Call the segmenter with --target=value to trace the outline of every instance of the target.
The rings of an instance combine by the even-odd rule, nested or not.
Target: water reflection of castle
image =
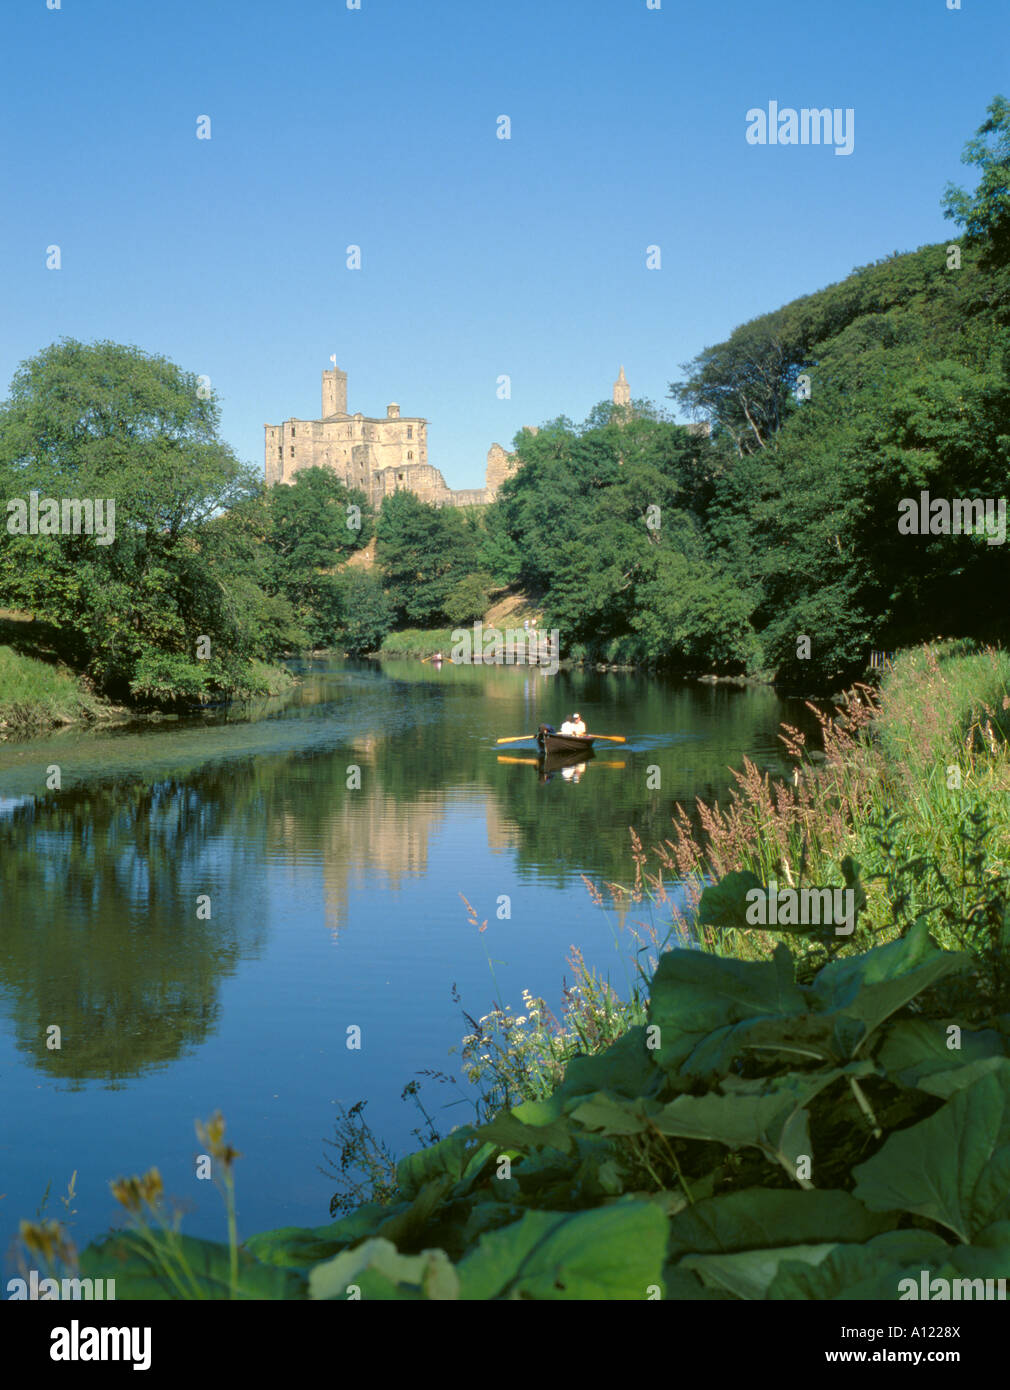
[[[335,936],[347,925],[348,904],[353,893],[375,886],[377,876],[384,886],[398,892],[406,879],[422,876],[428,872],[430,839],[444,824],[449,795],[441,791],[430,792],[420,799],[408,802],[368,783],[367,766],[362,763],[363,790],[348,793],[337,803],[315,839],[307,837],[304,819],[296,813],[286,812],[274,822],[268,849],[271,859],[288,863],[291,883],[301,882],[306,863],[317,857],[322,873],[326,925]],[[520,826],[503,815],[490,787],[484,793],[484,814],[488,847],[499,852],[519,845]],[[451,897],[457,885],[446,885]]]

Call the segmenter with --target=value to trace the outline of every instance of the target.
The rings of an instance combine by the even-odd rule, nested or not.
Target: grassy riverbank
[[[1003,1178],[1010,1160],[1010,1130],[997,1117],[1010,1113],[1010,818],[1005,803],[1010,780],[1010,663],[1003,652],[946,643],[901,654],[878,695],[857,689],[836,719],[823,718],[824,750],[809,754],[793,730],[784,731],[798,768],[795,778],[776,784],[746,764],[729,806],[700,808],[701,839],[680,811],[665,845],[646,849],[634,838],[635,883],[610,889],[632,943],[634,903],[663,904],[670,934],[641,933],[643,975],[623,1000],[572,956],[575,976],[561,1021],[528,994],[519,1013],[500,1000],[464,1040],[464,1071],[481,1092],[472,1121],[440,1139],[427,1116],[426,1147],[395,1162],[370,1135],[359,1105],[343,1115],[332,1223],[264,1232],[237,1244],[234,1159],[219,1116],[199,1131],[222,1176],[229,1237],[223,1244],[180,1237],[165,1212],[158,1170],[113,1185],[132,1228],[91,1245],[78,1261],[82,1277],[116,1277],[117,1296],[346,1299],[353,1284],[366,1299],[894,1299],[921,1274],[978,1287],[1010,1263],[1010,1203]],[[815,927],[748,929],[740,889],[744,874],[765,885],[856,885],[861,908],[851,936]],[[59,1227],[37,1223],[22,1230],[30,1250],[57,1265],[76,1263]],[[695,886],[700,950],[671,944],[688,925],[667,887],[675,877]],[[355,1202],[346,1201],[348,1166],[357,1164],[368,1179]]]
[[[86,680],[61,663],[52,663],[23,654],[8,646],[0,646],[0,734],[42,732],[59,726],[146,717],[151,714],[150,707],[136,708],[114,704],[95,695],[88,687]],[[247,697],[273,696],[286,693],[296,681],[286,668],[255,661],[250,664]]]
[[[113,717],[122,712],[92,694],[77,675],[64,666],[51,664],[19,653],[7,646],[0,646],[0,731],[22,732]]]
[[[408,629],[387,633],[377,654],[381,658],[396,659],[400,658],[407,659],[427,658],[440,651],[447,660],[454,644],[453,629]]]

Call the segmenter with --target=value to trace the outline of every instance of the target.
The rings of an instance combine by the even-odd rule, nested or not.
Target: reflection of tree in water
[[[262,894],[255,892],[254,877],[262,862],[255,849],[222,840],[235,780],[223,776],[186,783],[170,779],[151,784],[119,782],[49,795],[0,819],[0,983],[11,998],[16,1041],[40,1069],[60,1077],[121,1079],[167,1063],[204,1040],[218,1018],[218,981],[261,944]],[[55,1023],[62,1031],[60,1051],[46,1048],[46,1029]],[[197,919],[197,895],[210,894],[211,919]]]
[[[93,781],[0,814],[0,989],[11,996],[17,1041],[38,1068],[60,1077],[120,1079],[169,1062],[204,1041],[217,1024],[219,981],[261,948],[273,887],[283,896],[285,871],[295,892],[308,869],[321,868],[325,923],[335,932],[344,922],[352,881],[369,890],[427,872],[429,839],[454,801],[485,817],[489,847],[513,851],[521,870],[551,884],[570,885],[588,863],[593,879],[630,880],[629,825],[650,845],[669,835],[672,804],[725,798],[729,768],[756,746],[772,747],[783,706],[772,693],[680,688],[645,679],[572,676],[550,691],[557,709],[595,707],[606,732],[627,733],[645,744],[621,771],[590,763],[579,787],[540,783],[536,768],[498,764],[493,737],[522,731],[531,715],[520,685],[493,672],[464,674],[458,693],[360,680],[348,703],[367,710],[360,733],[333,747],[270,752],[212,762],[212,732],[195,766],[171,763],[154,775]],[[664,762],[662,791],[645,788],[646,768],[654,761]],[[46,1027],[62,1028],[62,1050],[46,1050]],[[360,791],[347,788],[347,767],[354,762],[363,770]],[[197,919],[197,896],[211,895],[211,920]],[[478,675],[486,688],[482,710],[471,702]],[[310,690],[301,717],[317,718]],[[680,732],[688,741],[671,749],[669,733]],[[463,707],[471,722],[453,718]],[[611,757],[601,744],[598,761]]]

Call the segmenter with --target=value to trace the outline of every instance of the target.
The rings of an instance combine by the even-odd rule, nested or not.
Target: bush
[[[444,610],[449,623],[457,627],[466,626],[484,617],[488,607],[490,591],[494,583],[493,578],[489,573],[481,571],[471,573],[460,579],[450,591],[445,600]]]

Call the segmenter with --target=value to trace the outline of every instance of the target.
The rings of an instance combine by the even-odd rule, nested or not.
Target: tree
[[[547,423],[536,435],[521,433],[515,442],[521,468],[504,484],[488,529],[500,530],[521,555],[520,580],[540,597],[548,626],[559,628],[563,651],[578,646],[597,652],[634,633],[641,605],[639,586],[653,577],[659,547],[676,547],[680,520],[703,489],[701,455],[711,447],[640,401],[629,418],[601,404],[579,428],[563,418]],[[653,641],[649,651],[670,655],[660,641]]]
[[[219,408],[214,394],[203,389],[199,378],[164,358],[111,342],[87,344],[65,338],[18,367],[9,398],[0,408],[0,483],[9,499],[24,501],[33,490],[58,501],[111,501],[114,505],[114,539],[107,545],[86,534],[11,534],[10,523],[0,534],[0,584],[7,601],[27,608],[58,631],[65,654],[85,667],[102,687],[117,695],[140,692],[146,683],[139,666],[158,654],[169,657],[181,690],[240,689],[246,680],[246,659],[258,649],[258,637],[233,604],[236,570],[213,564],[203,548],[213,516],[256,495],[259,480],[218,436]]]
[[[475,568],[480,539],[478,528],[453,507],[439,508],[422,501],[410,492],[401,491],[385,497],[376,524],[376,557],[383,573],[388,594],[396,610],[398,620],[414,626],[434,626],[446,621],[445,606],[450,592],[459,579]]]
[[[314,569],[336,565],[367,544],[373,534],[374,520],[365,493],[350,489],[328,468],[313,467],[299,470],[291,484],[276,484],[266,493],[267,539],[276,559],[278,575],[289,581],[307,575]]]
[[[466,575],[457,581],[446,597],[445,610],[449,624],[455,628],[465,626],[483,618],[488,608],[490,590],[493,585],[493,577],[487,571],[477,571]]]
[[[377,651],[392,626],[395,613],[393,604],[383,590],[381,580],[375,573],[357,567],[346,569],[340,577],[341,617],[340,644],[349,655],[360,656]]]
[[[944,215],[964,226],[966,245],[982,247],[988,264],[1001,265],[1010,261],[1010,103],[1004,96],[996,96],[987,108],[988,117],[964,148],[961,162],[981,168],[982,177],[973,195],[951,183],[947,185],[943,199]]]

